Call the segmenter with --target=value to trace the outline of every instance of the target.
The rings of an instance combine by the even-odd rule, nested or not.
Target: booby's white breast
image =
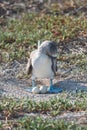
[[[31,61],[32,63],[32,69],[33,67],[32,72],[32,78],[53,78],[54,74],[51,67],[52,66],[52,62],[50,57],[49,57],[45,54],[42,53],[38,51],[35,51]]]

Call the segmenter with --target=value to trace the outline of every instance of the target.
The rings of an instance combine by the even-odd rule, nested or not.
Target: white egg
[[[37,94],[41,93],[40,92],[40,89],[38,87],[34,87],[32,90],[32,93]]]
[[[40,93],[44,94],[45,93],[47,92],[48,87],[46,86],[41,86],[40,89]]]

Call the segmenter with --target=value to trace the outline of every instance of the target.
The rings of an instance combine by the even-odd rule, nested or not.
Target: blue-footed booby
[[[58,52],[56,44],[54,41],[45,41],[38,47],[39,48],[31,52],[30,57],[28,60],[27,66],[26,68],[27,74],[33,73],[32,74],[32,86],[34,89],[35,85],[35,79],[37,78],[41,78],[41,79],[45,78],[49,78],[50,80],[50,87],[48,91],[50,93],[57,93],[63,90],[61,88],[57,88],[53,86],[53,82],[52,82],[55,75],[56,75],[57,67],[57,58]]]

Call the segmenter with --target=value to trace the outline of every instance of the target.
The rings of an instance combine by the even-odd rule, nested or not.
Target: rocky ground
[[[54,5],[53,5],[56,1],[58,4],[59,2],[58,7],[60,9],[56,10],[56,15],[59,15],[60,13],[63,14],[74,15],[78,15],[79,13],[83,13],[86,17],[87,15],[87,6],[86,2],[87,2],[86,0],[81,1],[79,0],[76,1],[72,0],[67,2],[67,0],[50,0],[46,1],[42,0],[28,0],[30,1],[26,0],[0,0],[0,16],[6,18],[14,17],[19,18],[22,16],[18,14],[22,14],[28,12],[28,13],[31,12],[41,12],[41,11],[47,14],[48,12],[48,14],[52,14],[51,9],[51,7],[52,9]]]

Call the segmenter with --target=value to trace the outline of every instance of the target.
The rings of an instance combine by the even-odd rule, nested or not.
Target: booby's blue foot
[[[51,85],[48,91],[48,93],[59,93],[63,91],[63,89],[62,88],[58,88],[52,85]]]

